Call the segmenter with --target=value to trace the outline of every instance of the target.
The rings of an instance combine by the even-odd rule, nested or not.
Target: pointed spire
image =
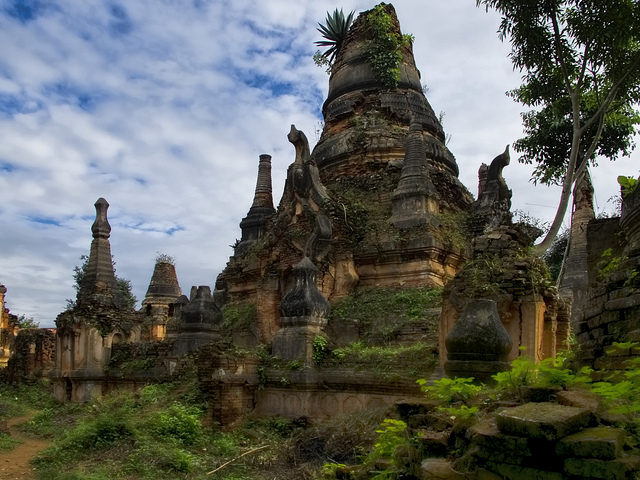
[[[392,216],[391,221],[397,228],[406,228],[426,223],[428,213],[437,213],[437,206],[434,200],[437,195],[437,191],[430,180],[427,169],[426,149],[424,144],[422,124],[412,119],[405,143],[405,158],[398,185],[392,195]]]
[[[240,247],[240,251],[251,242],[257,240],[263,235],[268,218],[272,216],[275,212],[273,205],[272,194],[271,167],[271,156],[267,154],[260,155],[256,186],[253,203],[246,217],[240,223],[242,234],[241,242],[236,248],[236,253],[239,253],[238,247]]]
[[[80,283],[80,287],[77,297],[78,303],[91,303],[95,302],[106,303],[114,303],[116,299],[116,285],[115,274],[112,261],[109,238],[111,229],[107,217],[108,203],[104,198],[100,198],[95,202],[96,218],[91,228],[93,235],[93,239],[86,269]]]
[[[271,156],[267,154],[261,154],[259,157],[258,175],[256,185],[253,203],[249,213],[255,209],[262,208],[266,208],[272,211],[274,210],[272,196],[271,160]]]

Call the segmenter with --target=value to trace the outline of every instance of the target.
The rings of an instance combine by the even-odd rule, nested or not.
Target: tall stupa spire
[[[273,205],[272,192],[271,165],[271,156],[267,154],[262,154],[259,158],[258,174],[253,202],[246,217],[239,223],[242,231],[242,237],[240,243],[236,248],[236,253],[238,253],[238,248],[243,249],[251,243],[259,239],[264,233],[266,222],[275,212]]]
[[[108,202],[102,197],[95,202],[96,218],[91,228],[93,237],[88,263],[80,282],[80,286],[77,297],[78,303],[117,303],[117,294],[115,274],[112,261],[109,239],[111,228],[107,218]]]

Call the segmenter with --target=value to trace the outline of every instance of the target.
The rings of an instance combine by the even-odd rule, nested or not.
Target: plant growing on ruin
[[[405,462],[407,458],[411,456],[409,451],[414,450],[407,429],[407,425],[404,421],[387,418],[382,423],[379,429],[375,430],[378,436],[373,448],[365,460],[365,464],[373,467],[381,460],[384,462],[385,468],[379,470],[370,478],[374,480],[390,480],[398,477],[399,473],[405,470]]]
[[[470,402],[480,394],[483,390],[483,385],[474,384],[474,379],[461,377],[455,378],[445,378],[433,381],[431,385],[427,384],[427,379],[419,379],[417,382],[420,386],[421,391],[426,395],[426,397],[439,403],[438,410],[447,414],[455,420],[465,423],[475,416],[479,410],[478,406],[470,405]]]
[[[384,4],[379,4],[367,14],[367,26],[370,38],[366,46],[366,54],[370,65],[376,77],[387,88],[395,88],[400,80],[400,65],[402,61],[402,48],[408,47],[413,41],[413,36],[408,34],[403,35],[394,31],[393,19],[386,9]]]
[[[35,321],[32,317],[27,317],[27,316],[23,314],[18,316],[17,326],[21,329],[39,328],[39,322]]]
[[[329,71],[333,64],[337,55],[341,48],[347,33],[353,21],[354,11],[350,12],[346,17],[341,9],[336,9],[332,14],[328,13],[324,25],[319,23],[317,29],[321,34],[324,40],[313,42],[320,47],[328,47],[323,53],[318,49],[313,58],[315,63],[320,66],[327,66]]]
[[[636,0],[590,0],[577,2],[568,0],[517,2],[509,0],[476,0],[477,5],[496,9],[502,16],[499,32],[500,39],[510,38],[511,58],[515,68],[523,72],[523,84],[508,94],[531,110],[522,114],[526,136],[515,143],[515,149],[522,154],[520,161],[527,164],[536,164],[532,179],[546,184],[557,183],[563,186],[555,218],[545,238],[536,248],[542,252],[549,247],[562,225],[574,183],[599,155],[612,159],[619,155],[629,155],[633,147],[632,139],[640,119],[637,108],[640,96],[640,3]]]
[[[637,189],[640,184],[640,180],[636,178],[627,176],[618,176],[617,179],[618,184],[621,186],[621,192],[623,198],[633,193]]]
[[[175,258],[167,254],[158,252],[155,258],[155,263],[157,264],[164,263],[168,264],[175,265]]]
[[[314,337],[312,344],[312,355],[313,359],[316,364],[321,364],[330,354],[329,342],[326,336],[319,334]]]
[[[134,309],[138,300],[133,293],[130,281],[122,278],[116,275],[116,286],[117,292],[120,296],[124,306],[129,309]],[[81,284],[85,275],[89,260],[89,255],[81,255],[80,259],[82,263],[74,267],[74,272],[73,276],[74,280],[74,289],[79,292]],[[66,309],[70,310],[76,306],[76,301],[71,299],[66,299]],[[115,272],[115,262],[112,256],[112,264],[114,267],[114,274]]]

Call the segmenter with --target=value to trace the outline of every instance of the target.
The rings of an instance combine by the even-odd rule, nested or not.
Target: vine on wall
[[[387,88],[395,88],[400,80],[400,65],[402,61],[402,48],[410,45],[413,41],[413,36],[408,34],[403,35],[394,31],[394,27],[392,17],[386,10],[384,4],[379,4],[367,15],[367,25],[371,38],[366,47],[366,53],[371,67],[378,80]]]

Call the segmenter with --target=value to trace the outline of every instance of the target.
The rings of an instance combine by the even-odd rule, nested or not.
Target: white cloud
[[[23,22],[11,17],[0,6],[0,129],[3,133],[0,153],[0,281],[8,287],[7,301],[14,312],[29,314],[49,326],[73,293],[72,269],[89,249],[95,200],[102,195],[111,203],[112,245],[118,275],[131,280],[140,301],[146,291],[157,251],[175,256],[180,284],[186,293],[191,285],[212,284],[233,250],[229,247],[240,234],[238,224],[251,205],[259,153],[272,154],[274,199],[277,205],[294,151],[285,136],[294,122],[314,144],[319,112],[327,92],[328,76],[312,62],[317,23],[336,7],[328,2],[273,0],[264,2],[143,0],[117,3],[94,0],[66,0],[35,11],[33,19]],[[415,34],[414,53],[434,111],[445,113],[444,126],[461,170],[461,180],[475,194],[478,168],[521,135],[520,107],[503,94],[520,83],[507,57],[508,45],[500,44],[495,33],[499,19],[466,2],[399,0],[394,3],[404,31]],[[547,219],[553,212],[556,196],[529,183],[530,169],[514,162],[504,173],[514,193],[514,205]],[[615,193],[617,172],[637,175],[637,152],[632,160],[604,165],[594,173],[599,204]],[[371,9],[370,3],[356,0],[342,2],[344,11]]]

